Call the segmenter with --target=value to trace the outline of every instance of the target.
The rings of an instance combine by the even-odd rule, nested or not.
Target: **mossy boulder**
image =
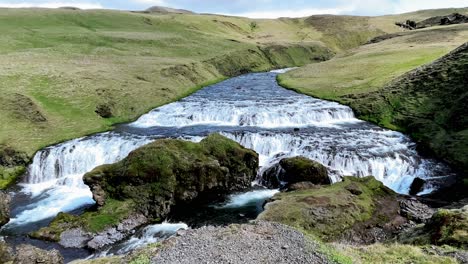
[[[18,151],[7,145],[0,144],[0,190],[6,189],[14,183],[18,178],[20,176],[26,172],[26,166],[29,161],[28,155],[24,152]]]
[[[431,235],[431,241],[433,244],[440,245],[445,244],[463,248],[464,249],[468,249],[468,205],[460,209],[442,209],[436,212],[425,226],[425,230],[427,230]]]
[[[224,195],[230,192],[237,191],[247,188],[255,178],[258,165],[258,156],[254,151],[244,148],[235,142],[217,134],[213,134],[198,143],[172,139],[157,140],[130,153],[128,157],[120,162],[110,165],[101,166],[88,173],[84,177],[85,183],[90,186],[95,200],[99,206],[103,206],[108,198],[120,200],[132,199],[140,212],[149,217],[156,219],[162,219],[167,216],[172,206],[178,203],[189,203],[197,199],[210,198]]]
[[[345,240],[349,242],[368,243],[387,239],[396,228],[406,222],[399,214],[398,195],[373,177],[360,178],[352,177],[344,177],[343,181],[329,186],[316,186],[310,189],[280,193],[276,195],[266,204],[264,212],[260,215],[259,219],[283,223],[297,228],[307,233],[317,236],[326,241]]]
[[[262,178],[263,180],[263,184],[271,188],[275,188],[286,187],[296,183],[307,182],[320,185],[325,184],[330,184],[331,181],[328,175],[328,172],[325,166],[317,162],[304,157],[298,157],[286,158],[281,160],[278,164],[265,171]]]
[[[437,245],[447,245],[467,250],[468,248],[468,206],[458,209],[440,209],[428,220],[426,224],[417,226],[399,235],[399,242],[420,245],[426,245],[430,244]]]

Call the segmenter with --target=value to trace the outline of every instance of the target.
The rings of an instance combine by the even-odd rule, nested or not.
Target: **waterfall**
[[[90,190],[83,182],[82,178],[85,173],[102,164],[113,163],[123,159],[133,150],[157,138],[168,137],[187,139],[197,142],[210,132],[218,132],[259,153],[260,165],[259,175],[285,157],[304,156],[322,163],[327,167],[334,182],[340,181],[342,176],[353,176],[362,177],[372,175],[397,192],[406,194],[415,176],[430,180],[450,175],[450,171],[442,164],[419,156],[412,141],[401,133],[386,130],[357,119],[349,107],[305,96],[280,87],[276,81],[277,72],[243,75],[205,88],[190,96],[179,101],[155,109],[131,124],[120,126],[117,132],[103,133],[88,137],[73,140],[44,149],[36,154],[21,192],[30,196],[27,204],[15,205],[13,218],[8,225],[22,225],[53,217],[60,212],[68,212],[94,203]],[[232,199],[232,206],[263,196],[271,196],[274,191],[257,191],[249,194],[237,196]],[[432,186],[428,185],[425,192],[431,191]]]
[[[32,198],[33,202],[25,206],[21,212],[13,217],[8,225],[13,226],[34,222],[53,217],[60,212],[68,212],[86,205],[94,204],[91,191],[87,185],[85,185],[82,178],[85,173],[100,165],[116,162],[124,158],[133,150],[152,141],[148,138],[135,136],[124,136],[113,133],[103,133],[94,136],[72,140],[40,151],[36,154],[30,167],[25,183],[21,184],[23,193],[29,194]]]
[[[351,130],[329,130],[323,131],[312,131],[299,134],[265,133],[224,133],[224,135],[238,142],[245,147],[255,150],[260,156],[260,166],[259,175],[282,159],[288,157],[303,156],[319,162],[328,167],[333,182],[340,181],[342,176],[352,176],[363,177],[372,175],[387,186],[400,193],[407,193],[410,185],[415,177],[437,177],[436,170],[431,170],[436,164],[432,161],[421,158],[414,149],[410,139],[399,133],[389,131]]]

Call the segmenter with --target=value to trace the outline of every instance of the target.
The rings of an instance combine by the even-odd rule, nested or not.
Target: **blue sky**
[[[273,18],[286,16],[291,17],[295,17],[306,16],[316,14],[339,14],[362,15],[373,15],[392,14],[413,11],[423,9],[458,7],[468,7],[468,0],[307,0],[198,0],[23,0],[0,0],[0,7],[47,7],[74,6],[86,9],[102,8],[111,9],[134,10],[143,10],[154,5],[159,5],[171,7],[188,9],[196,12],[209,13],[214,13],[262,18]]]

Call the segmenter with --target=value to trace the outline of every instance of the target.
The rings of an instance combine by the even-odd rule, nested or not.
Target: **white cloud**
[[[104,7],[99,3],[94,2],[68,1],[60,2],[62,1],[48,1],[40,3],[24,2],[16,2],[14,3],[10,2],[6,2],[0,1],[0,7],[17,8],[39,7],[42,8],[56,8],[60,7],[71,6],[83,9],[100,9]]]
[[[415,0],[409,1],[399,0],[396,5],[395,12],[398,13],[410,12],[419,10],[424,9],[428,9],[449,8],[453,8],[468,7],[468,0],[443,0],[445,1],[437,0]]]
[[[313,15],[318,14],[342,14],[345,10],[340,8],[322,9],[311,9],[289,10],[268,11],[248,12],[244,13],[232,14],[233,15],[246,17],[253,18],[268,18],[291,17],[304,17]]]

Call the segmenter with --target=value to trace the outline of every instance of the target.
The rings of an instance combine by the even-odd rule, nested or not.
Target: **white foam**
[[[221,206],[221,208],[234,208],[243,207],[250,204],[260,201],[268,199],[272,197],[277,193],[280,191],[278,190],[255,190],[249,192],[231,195],[230,195],[227,203]]]

